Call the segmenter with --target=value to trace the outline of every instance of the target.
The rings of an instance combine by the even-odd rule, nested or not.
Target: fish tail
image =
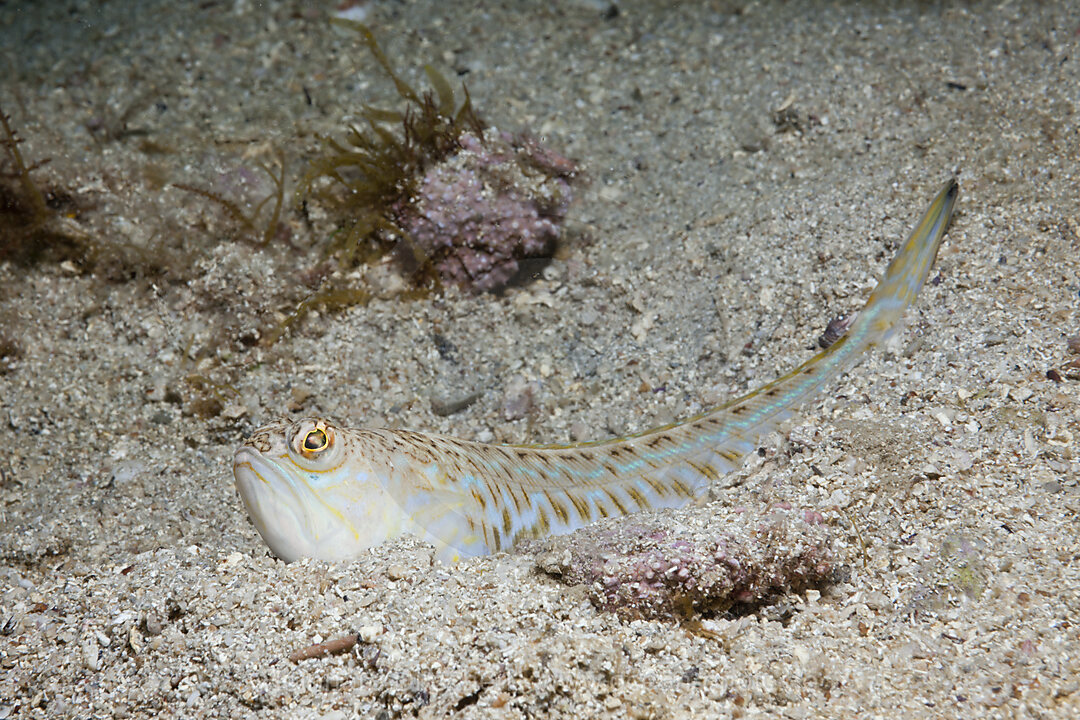
[[[869,344],[877,344],[888,337],[897,326],[905,310],[914,300],[924,283],[933,264],[943,238],[948,228],[959,193],[958,182],[954,177],[944,184],[919,223],[911,233],[903,246],[890,263],[883,278],[872,293],[861,315],[865,315],[865,319],[857,319],[855,324],[867,325],[866,339]]]
[[[958,182],[954,177],[944,184],[927,210],[889,265],[884,276],[845,333],[831,345],[789,373],[742,397],[729,402],[714,412],[750,416],[737,425],[752,426],[778,412],[791,409],[827,381],[847,369],[866,348],[884,343],[895,329],[924,283],[949,225],[958,196]]]
[[[883,343],[894,330],[925,281],[949,224],[958,196],[958,182],[951,178],[942,187],[922,218],[892,261],[864,307],[835,342],[790,372],[751,392],[705,412],[686,422],[648,432],[630,440],[636,450],[644,453],[647,459],[655,459],[658,454],[649,452],[649,445],[657,441],[660,434],[677,448],[673,455],[677,459],[663,475],[694,485],[696,490],[707,486],[711,475],[723,473],[739,465],[742,457],[756,447],[762,436],[775,429],[828,381],[848,369],[867,348]]]

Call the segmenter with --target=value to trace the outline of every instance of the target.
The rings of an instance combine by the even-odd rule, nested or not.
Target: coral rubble
[[[819,512],[776,507],[760,512],[721,509],[701,527],[677,534],[657,521],[647,519],[609,520],[545,542],[545,549],[538,557],[539,568],[569,585],[584,585],[595,606],[630,617],[680,618],[690,613],[714,614],[738,605],[756,605],[787,592],[796,592],[828,582],[836,564],[830,547],[831,540]]]

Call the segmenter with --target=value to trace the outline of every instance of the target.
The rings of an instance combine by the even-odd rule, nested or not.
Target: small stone
[[[1009,390],[1009,396],[1014,400],[1022,403],[1031,397],[1034,393],[1032,390],[1026,387],[1016,387]]]
[[[82,649],[83,653],[83,661],[86,668],[97,673],[101,668],[99,644],[92,639],[90,639],[84,642]]]
[[[641,342],[645,339],[648,333],[654,325],[655,317],[652,313],[646,313],[639,317],[631,326],[630,331],[636,341]]]
[[[950,428],[956,415],[956,410],[952,408],[936,408],[931,411],[932,416],[945,428]]]
[[[128,636],[128,643],[134,653],[137,654],[141,651],[144,646],[143,638],[137,627],[133,625],[130,629]]]
[[[509,421],[519,420],[528,416],[535,409],[535,398],[540,388],[539,383],[527,381],[522,375],[516,375],[508,381],[503,397],[502,406],[504,418]]]
[[[475,403],[483,394],[479,391],[471,391],[466,394],[459,393],[435,394],[431,396],[431,403],[432,411],[437,415],[445,417],[454,414],[463,410]]]
[[[154,636],[160,635],[164,628],[164,625],[160,616],[156,611],[152,610],[147,613],[145,621],[145,627],[147,634],[153,637]]]
[[[244,405],[237,403],[227,403],[220,413],[223,418],[230,420],[236,420],[242,417],[248,413],[248,409]]]
[[[398,581],[404,579],[408,574],[407,568],[399,564],[392,564],[387,569],[387,577],[392,581]]]
[[[864,601],[868,607],[876,611],[883,612],[888,612],[892,610],[893,604],[889,598],[879,591],[868,591],[864,597]]]
[[[1035,458],[1038,454],[1038,446],[1031,428],[1028,427],[1023,430],[1022,439],[1025,453],[1028,457]]]
[[[623,194],[621,189],[611,185],[608,185],[600,189],[599,194],[600,198],[606,202],[611,202],[616,200]]]
[[[592,439],[591,431],[585,423],[581,421],[574,421],[570,427],[570,434],[572,439],[576,442],[586,441]]]
[[[364,643],[373,643],[377,637],[382,634],[383,628],[379,625],[369,625],[367,626],[363,626],[359,629],[358,634],[360,641]]]
[[[306,387],[300,386],[296,386],[291,389],[290,393],[291,399],[287,406],[289,412],[298,412],[303,409],[310,398],[313,397],[313,392]]]
[[[455,138],[460,151],[428,166],[415,183],[402,183],[413,188],[408,194],[391,203],[391,218],[440,275],[442,282],[475,291],[500,290],[519,272],[521,259],[551,257],[562,234],[562,224],[573,196],[571,185],[577,165],[525,137],[515,137],[491,128],[478,135],[468,131]]]
[[[803,645],[794,645],[791,649],[791,653],[798,662],[800,666],[804,668],[809,665],[810,657],[809,651]]]

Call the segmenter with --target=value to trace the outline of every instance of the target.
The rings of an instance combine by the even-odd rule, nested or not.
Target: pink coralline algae
[[[506,285],[518,272],[521,259],[550,257],[561,235],[563,221],[572,199],[571,181],[576,165],[532,140],[489,129],[479,135],[469,132],[458,137],[460,150],[427,169],[410,192],[390,208],[414,262],[431,263],[443,283],[479,291],[494,291]]]
[[[324,136],[325,153],[314,159],[300,183],[300,195],[324,202],[338,226],[327,248],[345,267],[393,248],[417,285],[453,285],[476,292],[500,290],[519,272],[522,259],[551,257],[563,232],[563,223],[572,200],[571,187],[578,169],[574,162],[549,149],[527,134],[512,135],[489,127],[474,110],[466,90],[460,105],[447,79],[430,66],[424,67],[433,90],[419,94],[395,72],[368,27],[337,18],[333,23],[357,32],[379,65],[393,81],[405,111],[380,110],[366,106],[358,113],[369,128],[350,124],[343,140]]]
[[[720,510],[697,529],[661,525],[659,521],[635,522],[624,520],[605,521],[565,536],[549,539],[538,559],[539,568],[569,585],[585,585],[594,606],[627,617],[684,618],[693,613],[712,614],[723,612],[736,605],[757,605],[777,596],[827,583],[835,568],[830,539],[819,512],[774,508],[760,512]]]

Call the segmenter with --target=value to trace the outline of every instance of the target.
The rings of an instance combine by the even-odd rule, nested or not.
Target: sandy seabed
[[[293,180],[323,135],[338,132],[363,104],[393,105],[393,88],[352,36],[327,25],[337,2],[0,3],[0,55],[7,73],[0,96],[32,159],[51,158],[34,176],[74,198],[69,225],[99,246],[186,260],[161,274],[130,265],[0,261],[0,520],[0,717],[565,718],[1067,718],[1080,716],[1080,374],[1067,339],[1080,335],[1079,16],[1067,3],[647,3],[371,3],[360,6],[391,57],[420,86],[425,61],[466,82],[477,109],[499,128],[529,130],[582,163],[585,177],[560,254],[529,281],[492,296],[449,290],[406,301],[393,264],[360,267],[349,280],[375,294],[367,305],[310,314],[274,346],[251,343],[258,321],[288,315],[284,290],[318,262],[319,217],[288,207],[289,242],[256,250],[222,209],[173,183],[227,191],[238,177],[268,185],[258,166],[283,155]],[[547,551],[520,550],[442,567],[424,544],[402,537],[349,564],[282,563],[269,555],[232,487],[230,456],[249,431],[279,414],[326,414],[356,425],[391,425],[492,442],[562,442],[635,432],[680,418],[768,380],[802,361],[831,318],[856,309],[938,186],[955,173],[962,187],[958,215],[899,342],[834,383],[699,506],[650,518],[677,533],[717,528],[733,508],[812,507],[824,517],[838,569],[828,584],[735,613],[639,620],[596,608],[587,591],[542,572]],[[293,663],[291,652],[354,633],[360,642],[340,653]]]

